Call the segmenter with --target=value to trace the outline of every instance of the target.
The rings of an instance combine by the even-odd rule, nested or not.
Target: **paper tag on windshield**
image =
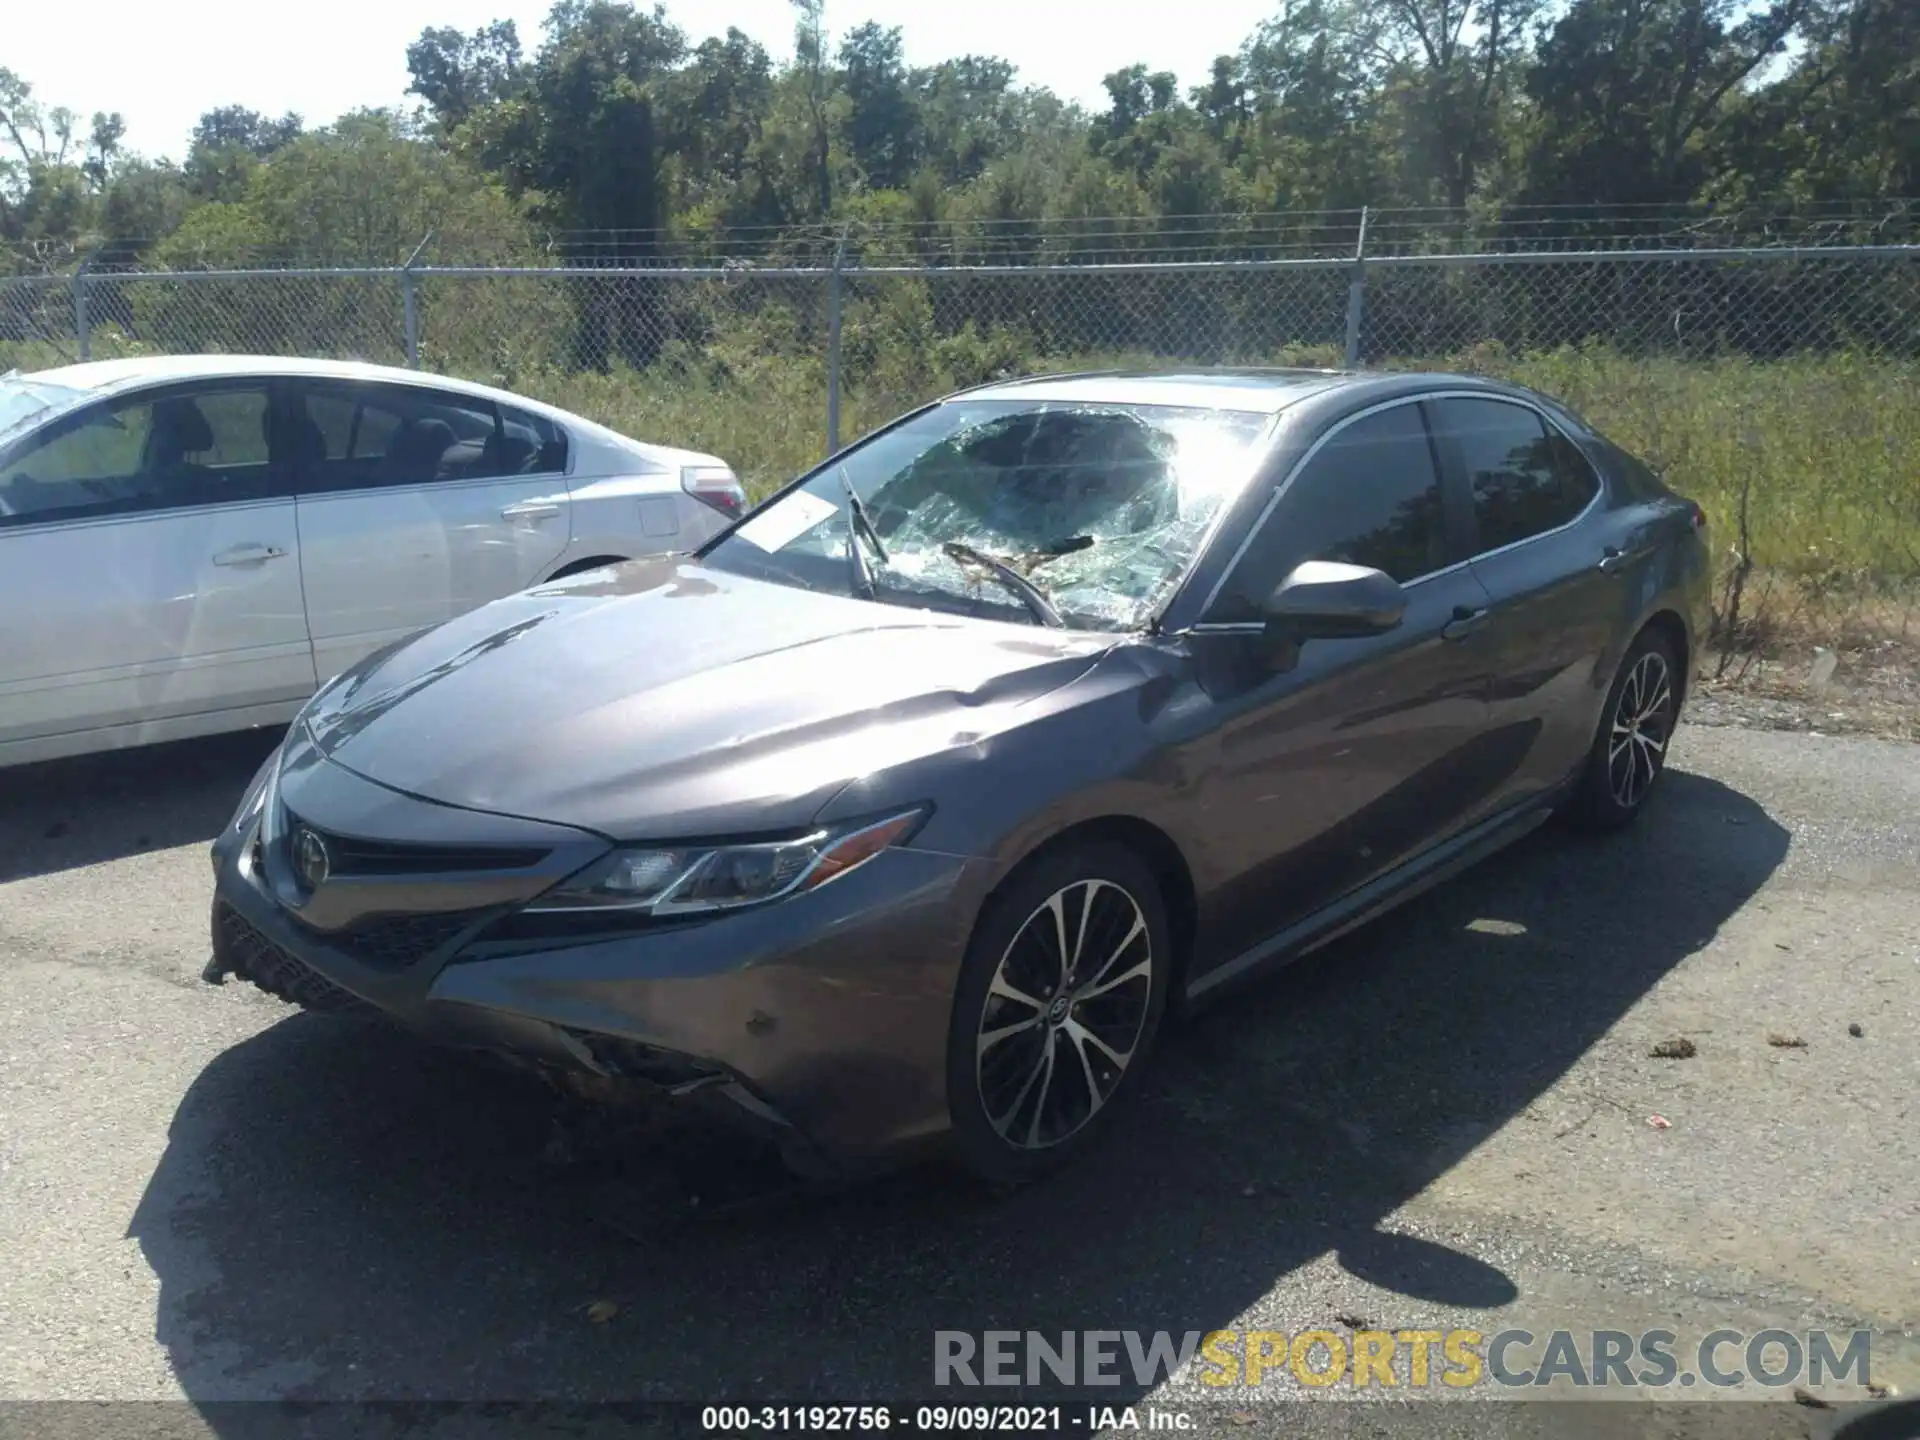
[[[804,490],[797,490],[772,507],[741,525],[733,534],[768,552],[778,551],[799,536],[839,510],[834,503]]]

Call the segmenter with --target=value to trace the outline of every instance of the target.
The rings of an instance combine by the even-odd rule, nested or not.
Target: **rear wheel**
[[[1620,828],[1635,819],[1645,805],[1664,769],[1667,750],[1678,718],[1680,680],[1677,659],[1668,640],[1656,631],[1646,630],[1638,636],[1623,659],[1608,696],[1601,722],[1567,815],[1582,828],[1604,830]]]
[[[985,1180],[1002,1183],[1025,1180],[1063,1163],[1086,1146],[1133,1087],[1150,1050],[1164,1006],[1170,956],[1164,906],[1152,873],[1130,850],[1110,844],[1089,844],[1043,858],[996,895],[983,913],[964,963],[949,1038],[947,1080],[954,1139],[962,1165]]]

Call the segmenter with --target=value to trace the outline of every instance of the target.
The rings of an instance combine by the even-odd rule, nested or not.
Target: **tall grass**
[[[1727,359],[1694,362],[1587,351],[1516,357],[1498,368],[1512,379],[1563,398],[1623,446],[1651,462],[1672,486],[1703,504],[1721,541],[1731,545],[1740,493],[1747,488],[1752,562],[1817,587],[1907,586],[1920,579],[1920,372],[1913,366],[1846,355],[1809,356],[1764,363]]]
[[[1559,397],[1705,507],[1723,561],[1738,542],[1736,518],[1742,488],[1748,490],[1748,545],[1752,564],[1818,593],[1903,593],[1920,583],[1920,372],[1911,365],[1837,354],[1774,361],[1649,359],[1595,349],[1524,355],[1485,350],[1432,360],[1431,366],[1499,375]],[[818,460],[825,450],[825,368],[814,358],[738,357],[701,366],[657,366],[644,373],[516,376],[522,389],[634,435],[712,452],[727,458],[759,496]],[[842,438],[848,440],[911,406],[979,377],[934,373],[915,383],[893,375],[853,381],[842,396]],[[1155,362],[1143,356],[1083,355],[1003,367],[1010,372]]]
[[[1517,354],[1490,343],[1460,353],[1392,363],[1499,375],[1562,398],[1707,510],[1720,565],[1745,561],[1756,574],[1755,596],[1773,598],[1776,619],[1799,617],[1799,629],[1857,625],[1904,630],[1920,606],[1920,364],[1849,353],[1810,354],[1769,361],[1629,355],[1603,346]],[[475,361],[473,345],[451,354],[428,348],[427,363],[556,403],[634,436],[718,454],[731,462],[757,498],[817,461],[826,451],[827,378],[818,335],[799,312],[772,306],[760,314],[719,317],[664,345],[645,369],[570,370],[502,345],[489,363]],[[875,304],[850,304],[844,328],[840,434],[844,443],[922,402],[967,385],[1016,374],[1120,366],[1163,368],[1181,361],[1130,352],[1037,353],[1031,341],[1001,329],[935,327],[923,294],[908,287]],[[49,345],[0,346],[0,362],[30,368],[62,361]],[[1277,364],[1337,365],[1338,356],[1321,347],[1239,357]],[[95,354],[138,351],[110,333],[96,332]],[[1743,535],[1736,522],[1744,491],[1748,523]]]

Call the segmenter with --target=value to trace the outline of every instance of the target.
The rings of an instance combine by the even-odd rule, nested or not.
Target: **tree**
[[[663,143],[687,161],[686,168],[697,184],[716,180],[737,185],[746,179],[753,146],[772,104],[773,68],[767,50],[735,27],[723,37],[709,38],[695,50],[688,64],[663,81]]]
[[[1710,140],[1707,191],[1719,199],[1755,202],[1769,197],[1824,202],[1910,196],[1920,192],[1920,8],[1897,0],[1839,0],[1812,15],[1805,29],[1807,44],[1789,71],[1738,100]]]
[[[36,166],[58,166],[66,163],[71,152],[77,116],[68,107],[44,107],[33,95],[32,86],[12,71],[0,66],[0,135],[12,152],[1,163],[9,165],[22,177]]]
[[[87,219],[88,197],[84,176],[70,161],[77,115],[65,107],[45,107],[34,96],[31,85],[12,71],[0,67],[0,238],[69,246],[79,234]]]
[[[1410,178],[1417,185],[1434,184],[1443,203],[1458,210],[1474,195],[1481,170],[1498,148],[1500,123],[1528,57],[1525,40],[1542,0],[1375,0],[1335,11],[1334,18],[1377,63],[1373,86],[1391,94],[1408,112],[1403,129],[1411,154]]]
[[[412,80],[407,92],[422,97],[443,129],[451,131],[480,111],[508,97],[517,89],[522,77],[522,50],[515,22],[502,19],[467,34],[451,27],[428,27],[407,47],[406,62]]]
[[[848,104],[846,132],[850,155],[871,188],[892,189],[905,185],[917,167],[920,147],[919,110],[903,55],[901,31],[868,22],[849,31],[839,47],[840,79]]]
[[[711,37],[695,49],[687,64],[662,79],[656,89],[661,97],[656,109],[668,204],[689,230],[776,223],[782,218],[759,161],[761,136],[774,104],[773,66],[766,49],[737,29],[730,29],[724,37]]]
[[[275,120],[244,106],[233,105],[214,108],[202,114],[193,132],[189,151],[213,151],[236,148],[245,150],[262,160],[302,135],[303,123],[299,115],[289,112]]]
[[[1230,153],[1237,153],[1252,114],[1251,93],[1240,56],[1220,55],[1212,62],[1208,83],[1192,90],[1190,96],[1193,106],[1201,116],[1210,135],[1216,140],[1231,147]]]
[[[1172,72],[1162,71],[1149,72],[1145,64],[1137,64],[1106,75],[1101,82],[1111,102],[1103,120],[1107,139],[1116,140],[1124,136],[1149,115],[1165,111],[1176,104],[1177,78]]]
[[[799,16],[795,33],[795,58],[792,73],[807,127],[806,147],[819,215],[824,218],[832,212],[834,199],[831,110],[833,79],[827,65],[824,0],[791,0]]]
[[[136,157],[118,164],[97,208],[102,257],[121,263],[139,260],[155,243],[176,232],[195,203],[179,169],[168,162],[150,162]]]
[[[1576,0],[1545,36],[1526,88],[1538,116],[1527,157],[1526,199],[1543,203],[1676,202],[1690,198],[1709,176],[1698,141],[1722,117],[1738,88],[1783,49],[1789,37],[1815,14],[1815,0],[1775,0],[1753,7],[1736,0]]]
[[[305,133],[250,170],[245,195],[238,201],[201,204],[162,249],[169,262],[200,265],[243,262],[250,257],[233,251],[264,248],[322,265],[356,266],[400,264],[430,230],[459,255],[508,261],[526,255],[526,233],[506,195],[465,164],[414,132],[404,119],[384,110],[352,112],[325,129]]]
[[[120,156],[126,127],[123,117],[118,113],[95,112],[91,120],[89,137],[81,169],[96,192],[105,189],[111,169]]]
[[[1380,141],[1382,103],[1370,57],[1364,53],[1352,27],[1338,22],[1337,0],[1290,0],[1249,39],[1240,57],[1252,104],[1255,137],[1241,163],[1258,209],[1343,210],[1390,202]]]
[[[244,196],[252,173],[257,164],[296,140],[303,132],[303,119],[291,111],[275,120],[242,105],[218,106],[202,114],[194,129],[182,174],[190,191],[204,199],[233,203]]]
[[[1034,116],[1022,113],[1024,97],[1013,92],[1014,67],[1003,59],[965,54],[912,72],[911,80],[917,114],[921,159],[945,185],[957,185],[978,177],[990,162],[1030,141],[1044,144],[1044,137],[1032,123]]]
[[[647,248],[661,223],[654,90],[685,53],[684,35],[667,20],[662,6],[646,13],[612,0],[560,0],[547,19],[547,37],[531,67],[526,83],[509,101],[492,106],[482,130],[480,154],[541,217],[567,229],[649,232],[633,241]]]

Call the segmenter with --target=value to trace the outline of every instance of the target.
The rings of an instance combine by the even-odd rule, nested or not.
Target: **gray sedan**
[[[1258,371],[1044,378],[968,391],[907,415],[806,475],[691,557],[632,563],[515,594],[364,660],[314,697],[217,842],[211,980],[235,973],[308,1008],[386,1016],[440,1041],[497,1052],[599,1093],[664,1089],[769,1127],[797,1165],[846,1167],[937,1143],[987,1177],[1022,1179],[1086,1146],[1136,1082],[1165,1013],[1211,1000],[1562,815],[1594,828],[1626,825],[1653,794],[1698,654],[1710,577],[1703,514],[1574,414],[1537,393],[1461,376]]]

